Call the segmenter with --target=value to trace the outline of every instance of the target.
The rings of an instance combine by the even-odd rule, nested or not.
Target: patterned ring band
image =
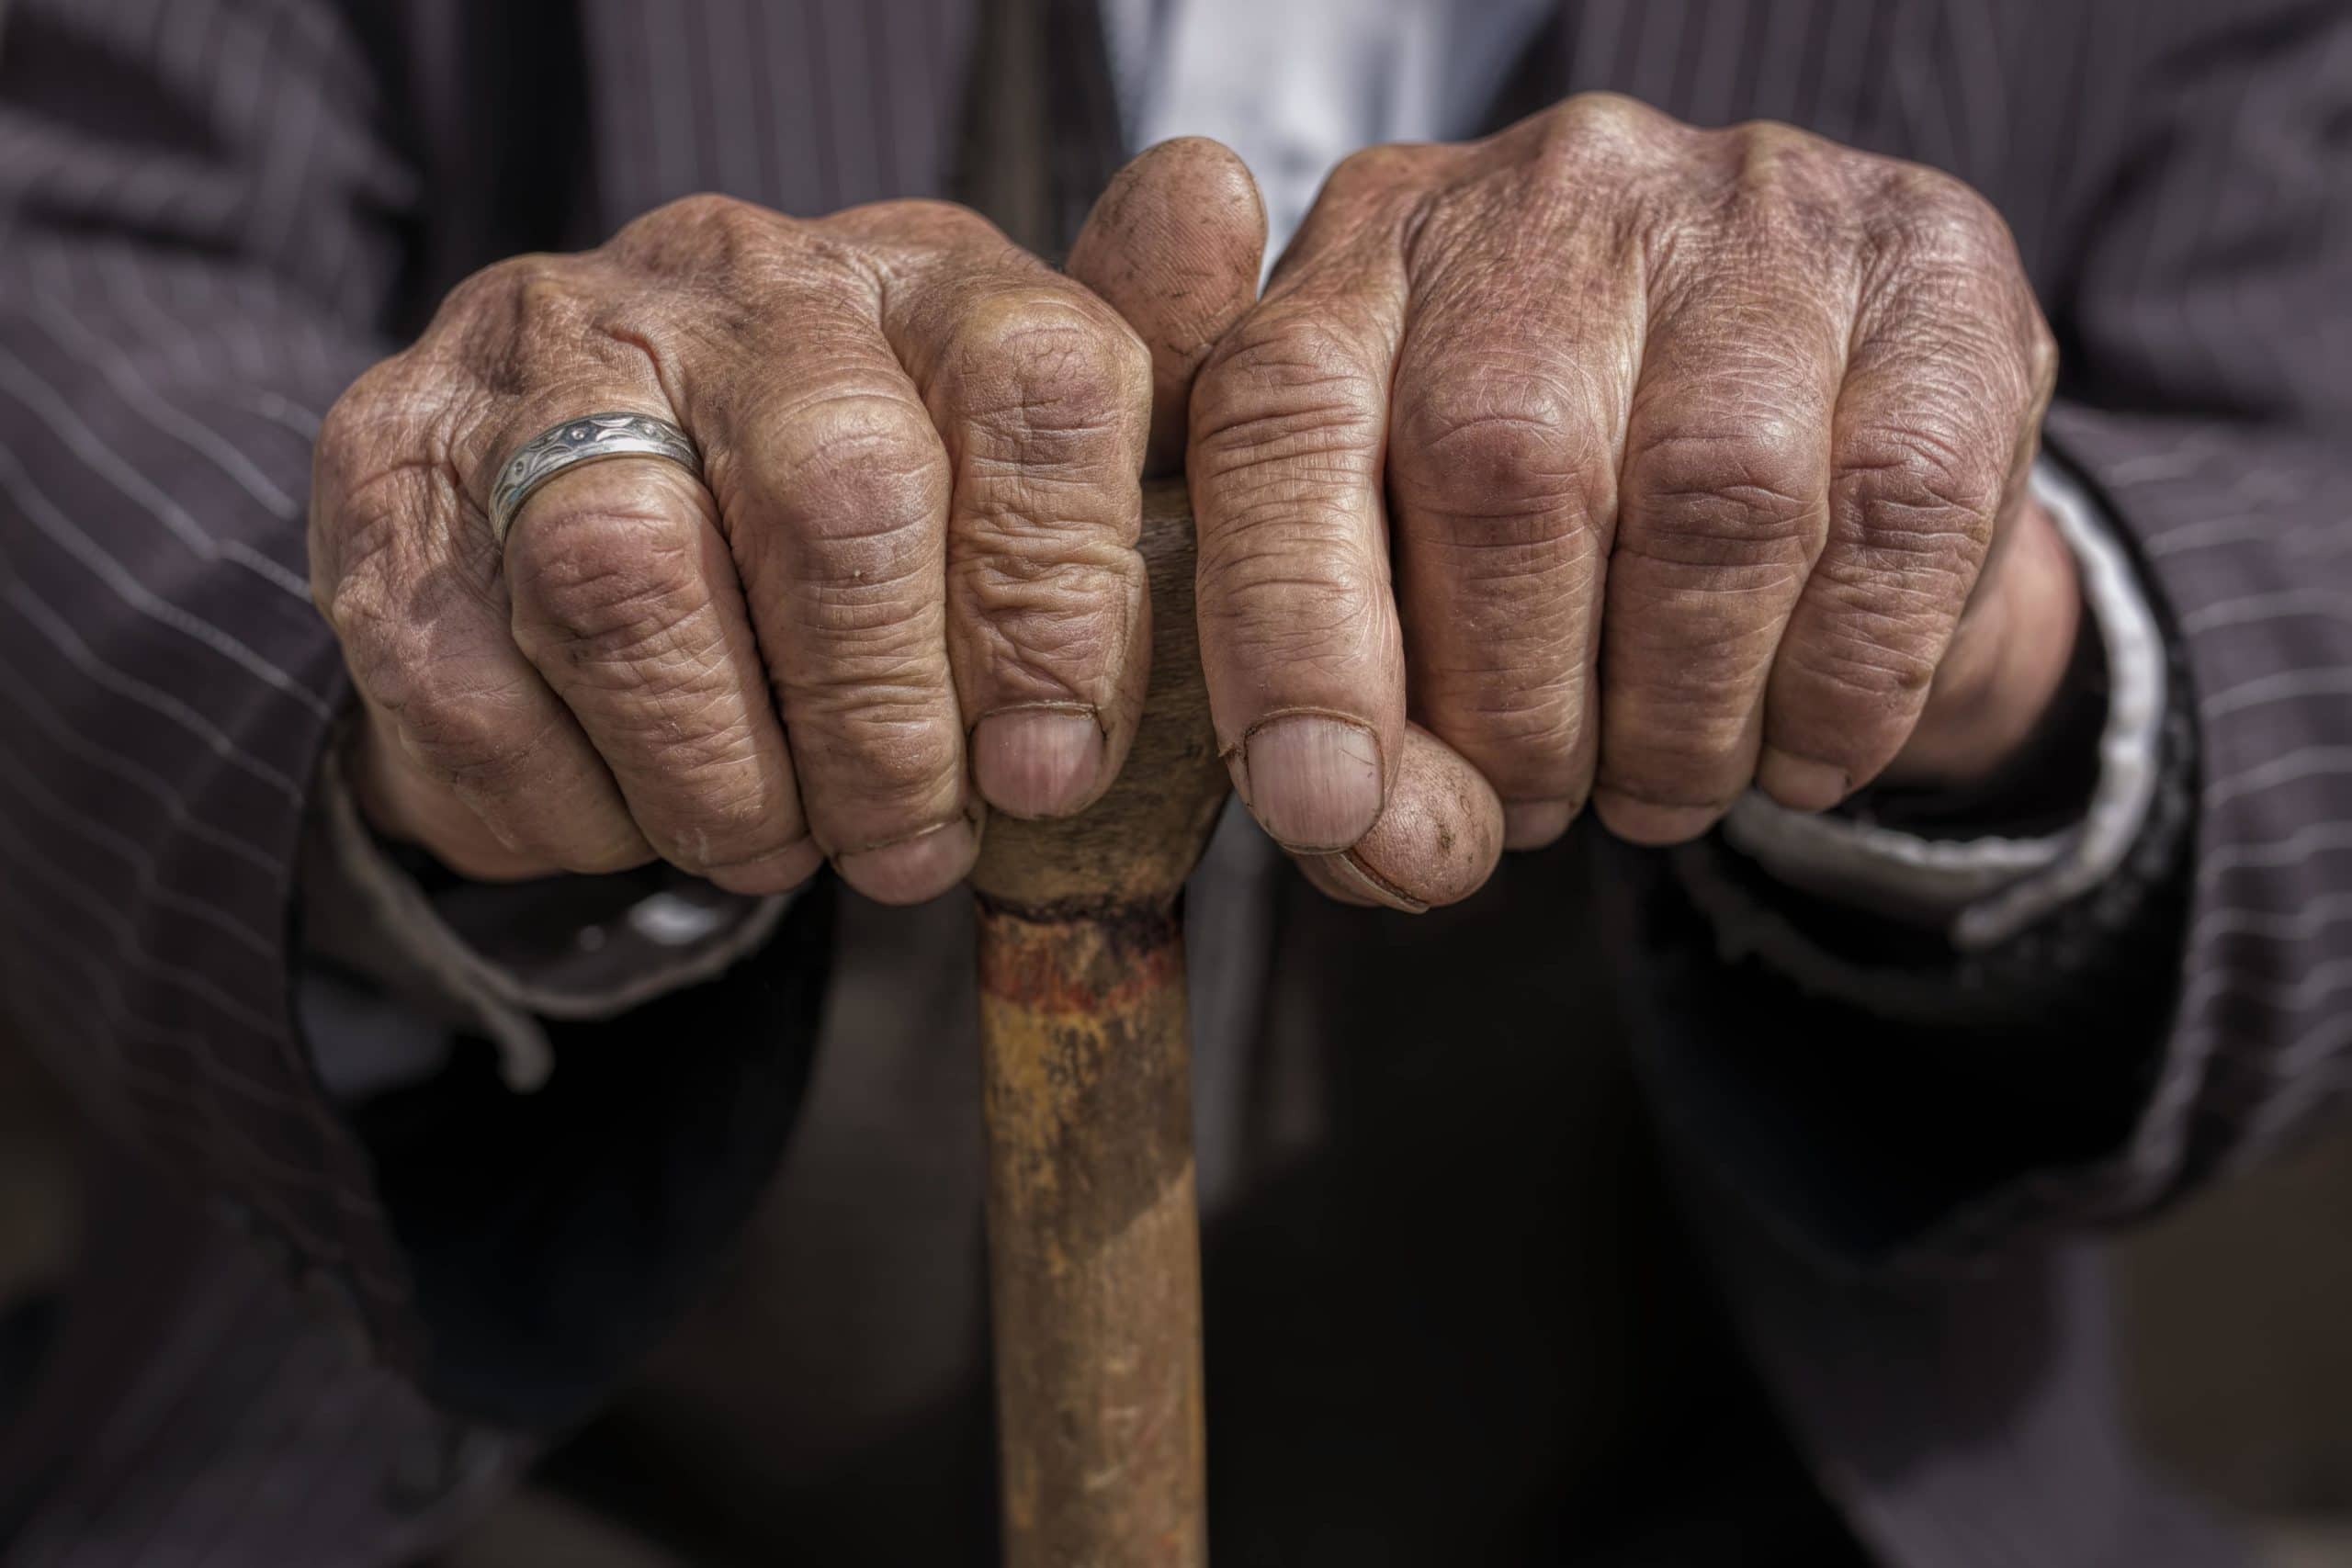
[[[699,479],[703,473],[699,456],[687,434],[675,424],[651,416],[620,412],[592,413],[551,427],[522,446],[503,466],[491,495],[490,518],[494,538],[503,549],[512,521],[530,496],[555,475],[578,465],[627,457],[652,457],[676,463]]]

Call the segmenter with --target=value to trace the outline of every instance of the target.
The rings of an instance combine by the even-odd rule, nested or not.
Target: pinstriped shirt
[[[435,99],[498,52],[455,7],[421,6],[398,36],[321,5],[17,5],[0,44],[0,184],[10,229],[0,260],[0,714],[12,745],[0,780],[6,1003],[22,1028],[129,1137],[243,1212],[370,1325],[389,1371],[311,1350],[318,1376],[283,1371],[276,1388],[348,1387],[336,1408],[433,1427],[409,1387],[436,1354],[363,1149],[320,1090],[288,1014],[288,930],[296,842],[341,674],[302,591],[300,497],[317,410],[402,327],[404,265],[484,259],[514,174],[463,167],[467,110]],[[1999,1248],[2126,1218],[2261,1153],[2340,1089],[2351,1033],[2343,999],[2352,584],[2346,577],[2346,20],[2333,6],[1688,2],[1572,6],[1532,43],[1522,76],[1539,94],[1610,85],[1702,123],[1769,114],[1962,173],[2007,213],[2069,358],[2050,442],[2120,523],[2172,637],[2198,763],[2177,916],[2143,948],[2179,957],[2178,984],[2100,966],[2092,940],[2018,954],[2021,996],[2138,983],[2157,995],[2112,1011],[2142,1048],[2121,1116],[1938,1184],[1881,1221],[1892,1240]],[[582,7],[587,111],[605,152],[586,175],[595,227],[693,186],[719,185],[798,210],[941,187],[968,20],[956,6],[699,3],[659,28],[636,6]],[[2073,1561],[2062,1520],[2007,1542],[1952,1525],[1994,1465],[1887,1475],[1854,1460],[1840,1491],[1904,1561]],[[1782,1316],[1771,1342],[1825,1451],[1907,1445],[1893,1393],[1871,1411]],[[120,1415],[119,1468],[207,1377],[228,1400],[246,1382],[183,1350],[181,1385]],[[132,1561],[188,1522],[154,1510],[90,1561]],[[1704,1031],[1664,1019],[1662,1052],[1692,1076],[1712,1068]],[[213,1540],[233,1540],[237,1507],[192,1505]],[[1984,1090],[2030,1098],[2040,1080],[2028,1062]],[[1900,1343],[1899,1302],[1852,1304]],[[1789,1190],[1793,1224],[1810,1224],[1820,1182]],[[447,214],[411,253],[402,214]],[[2031,1036],[2034,1018],[1995,1013],[1996,1037]],[[256,1314],[249,1302],[194,1321],[219,1326]],[[1755,1303],[1800,1290],[1755,1276]],[[261,1406],[301,1426],[292,1393]],[[289,1318],[280,1346],[317,1346]],[[2139,904],[2083,916],[2154,919]]]

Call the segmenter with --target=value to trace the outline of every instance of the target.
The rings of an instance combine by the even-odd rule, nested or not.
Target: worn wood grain
[[[1204,1414],[1198,1244],[1189,1103],[1189,1053],[1179,897],[1228,788],[1210,727],[1193,631],[1192,527],[1180,484],[1147,488],[1143,547],[1151,567],[1154,656],[1146,715],[1119,782],[1085,815],[1057,823],[993,820],[972,879],[979,911],[980,1000],[989,1154],[988,1213],[1006,1561],[1010,1568],[1196,1568],[1206,1562]]]

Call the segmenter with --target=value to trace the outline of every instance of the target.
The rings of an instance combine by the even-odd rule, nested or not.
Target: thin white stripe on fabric
[[[2246,595],[2207,604],[2183,616],[2183,629],[2193,637],[2226,627],[2265,624],[2272,621],[2301,617],[2316,617],[2335,621],[2352,619],[2352,592],[2338,589],[2296,588]]]
[[[2256,841],[2239,840],[2214,845],[2203,852],[2197,864],[2199,887],[2208,889],[2222,876],[2245,870],[2266,870],[2291,864],[2319,854],[2352,851],[2352,821],[2333,820],[2306,824],[2280,839]]]
[[[2118,461],[2102,475],[2108,486],[2119,493],[2153,486],[2184,483],[2205,471],[2212,463],[2228,456],[2218,432],[2201,423],[2184,431],[2176,446]]]
[[[213,1054],[208,1038],[193,1030],[173,1027],[133,1010],[124,998],[120,976],[42,921],[25,925],[21,932],[79,970],[86,990],[75,990],[50,966],[31,966],[23,973],[32,983],[50,987],[64,1005],[61,1016],[79,1019],[89,1014],[92,998],[96,998],[97,1019],[107,1026],[90,1033],[115,1063],[113,1069],[169,1083],[177,1093],[176,1079],[131,1061],[107,1029],[188,1058],[191,1080],[230,1091],[274,1112],[306,1116],[314,1108],[308,1102],[227,1066]]]
[[[2226,905],[2202,912],[2191,926],[2188,941],[2191,949],[2208,948],[2231,936],[2248,935],[2280,943],[2308,943],[2327,927],[2352,920],[2352,893],[2324,895],[2284,912]]]
[[[211,623],[158,596],[90,535],[65,517],[33,484],[30,477],[6,449],[0,449],[0,486],[16,503],[19,514],[30,519],[40,533],[100,580],[126,604],[143,615],[215,652],[283,694],[322,721],[333,716],[331,706],[292,676],[249,646]]]
[[[289,523],[300,520],[302,504],[260,470],[236,445],[208,425],[163,399],[122,352],[81,321],[67,302],[45,292],[40,296],[44,310],[32,319],[69,353],[97,369],[116,393],[153,427],[213,462],[272,515]],[[308,585],[289,574],[293,592],[308,601]],[[78,350],[60,334],[59,328],[69,329],[80,346]]]
[[[71,755],[140,789],[161,806],[175,832],[222,852],[275,878],[285,870],[283,861],[260,845],[229,835],[192,814],[185,798],[161,775],[127,756],[91,741],[36,694],[40,687],[30,680],[0,680],[0,697],[13,704],[53,743]],[[0,658],[0,669],[15,675],[16,670]]]
[[[149,949],[138,927],[85,885],[84,879],[40,851],[11,824],[0,817],[0,850],[8,851],[23,873],[51,887],[59,898],[83,911],[111,936],[118,954],[133,972],[160,980],[212,1005],[224,1017],[265,1038],[279,1030],[279,1021],[252,1008],[209,976],[164,960]]]
[[[94,1020],[88,996],[67,992],[54,976],[38,969],[28,972],[36,984],[46,985],[69,1004],[53,1016],[55,1023],[72,1030],[107,1062],[106,1071],[137,1092],[145,1092],[183,1111],[197,1110],[202,1117],[175,1122],[174,1134],[208,1164],[240,1174],[258,1175],[273,1183],[325,1197],[345,1213],[370,1220],[380,1220],[380,1210],[345,1185],[276,1156],[247,1135],[239,1122],[223,1112],[219,1094],[225,1089],[283,1115],[310,1116],[315,1106],[279,1094],[220,1064],[204,1037],[191,1031],[170,1032],[130,1011],[120,998],[119,975],[107,979],[102,968],[95,971],[101,1005]],[[268,1218],[321,1262],[344,1262],[349,1256],[340,1243],[311,1228],[299,1215],[268,1200],[266,1186],[253,1195]],[[192,1071],[182,1080],[132,1059],[108,1030],[141,1034],[185,1055]],[[59,952],[70,951],[52,937]]]
[[[265,389],[246,392],[243,405],[257,416],[277,424],[308,446],[314,443],[322,428],[322,413],[294,402],[279,393]]]
[[[231,916],[212,899],[194,897],[166,886],[156,862],[141,842],[68,806],[15,761],[5,749],[0,749],[0,778],[35,810],[70,831],[110,851],[131,868],[136,889],[160,906],[208,925],[264,960],[275,962],[282,946],[277,941]]]
[[[85,464],[205,558],[228,560],[309,604],[308,586],[274,559],[234,539],[222,543],[72,412],[73,402],[61,389],[49,385],[28,365],[0,346],[0,383]]]
[[[2314,743],[2267,758],[2263,762],[2207,784],[2203,802],[2209,810],[2236,800],[2301,780],[2352,774],[2352,746]]]
[[[2339,991],[2352,987],[2352,958],[2327,960],[2312,966],[2290,980],[2274,982],[2244,974],[2232,967],[2213,966],[2198,973],[2184,991],[2180,1006],[2186,1014],[2206,1011],[2218,1002],[2251,1002],[2273,1010],[2297,1012],[2312,1010]]]
[[[67,661],[96,684],[163,716],[204,742],[215,755],[280,794],[299,809],[304,793],[292,778],[239,748],[232,738],[176,696],[116,669],[96,656],[72,628],[45,605],[17,573],[5,553],[0,551],[0,573],[6,573],[0,596],[63,655]]]
[[[2209,723],[2274,702],[2316,696],[2352,696],[2352,667],[2327,666],[2294,669],[2250,680],[2200,700],[2199,713]]]

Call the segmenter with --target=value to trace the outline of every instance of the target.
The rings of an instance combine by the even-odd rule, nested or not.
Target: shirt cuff
[[[1887,912],[1941,931],[1958,952],[1982,951],[2007,940],[2104,881],[2123,863],[2147,818],[2157,787],[2167,680],[2164,644],[2150,604],[2109,520],[2079,485],[2047,459],[2037,463],[2030,484],[2077,560],[2087,616],[2100,640],[2109,674],[2108,708],[2098,743],[2098,779],[2080,818],[2053,832],[2030,837],[1929,838],[1849,817],[1796,812],[1752,791],[1734,806],[1724,825],[1725,841],[1781,882],[1826,897]]]
[[[412,1049],[394,1067],[373,1060],[373,1046],[393,1036],[383,1030],[312,1029],[312,1056],[328,1089],[376,1087],[424,1075],[446,1055],[449,1027],[471,1028],[496,1045],[503,1080],[518,1093],[539,1088],[555,1065],[543,1020],[583,1021],[615,1017],[664,994],[709,979],[768,941],[794,894],[754,898],[730,894],[664,865],[616,876],[569,875],[506,885],[453,881],[433,892],[400,864],[363,821],[340,762],[340,746],[329,747],[314,797],[304,895],[304,955],[376,984],[420,1021],[443,1027],[401,1032],[441,1043],[422,1063]],[[304,1012],[313,1020],[356,1010],[310,1005],[321,988],[305,978]]]

